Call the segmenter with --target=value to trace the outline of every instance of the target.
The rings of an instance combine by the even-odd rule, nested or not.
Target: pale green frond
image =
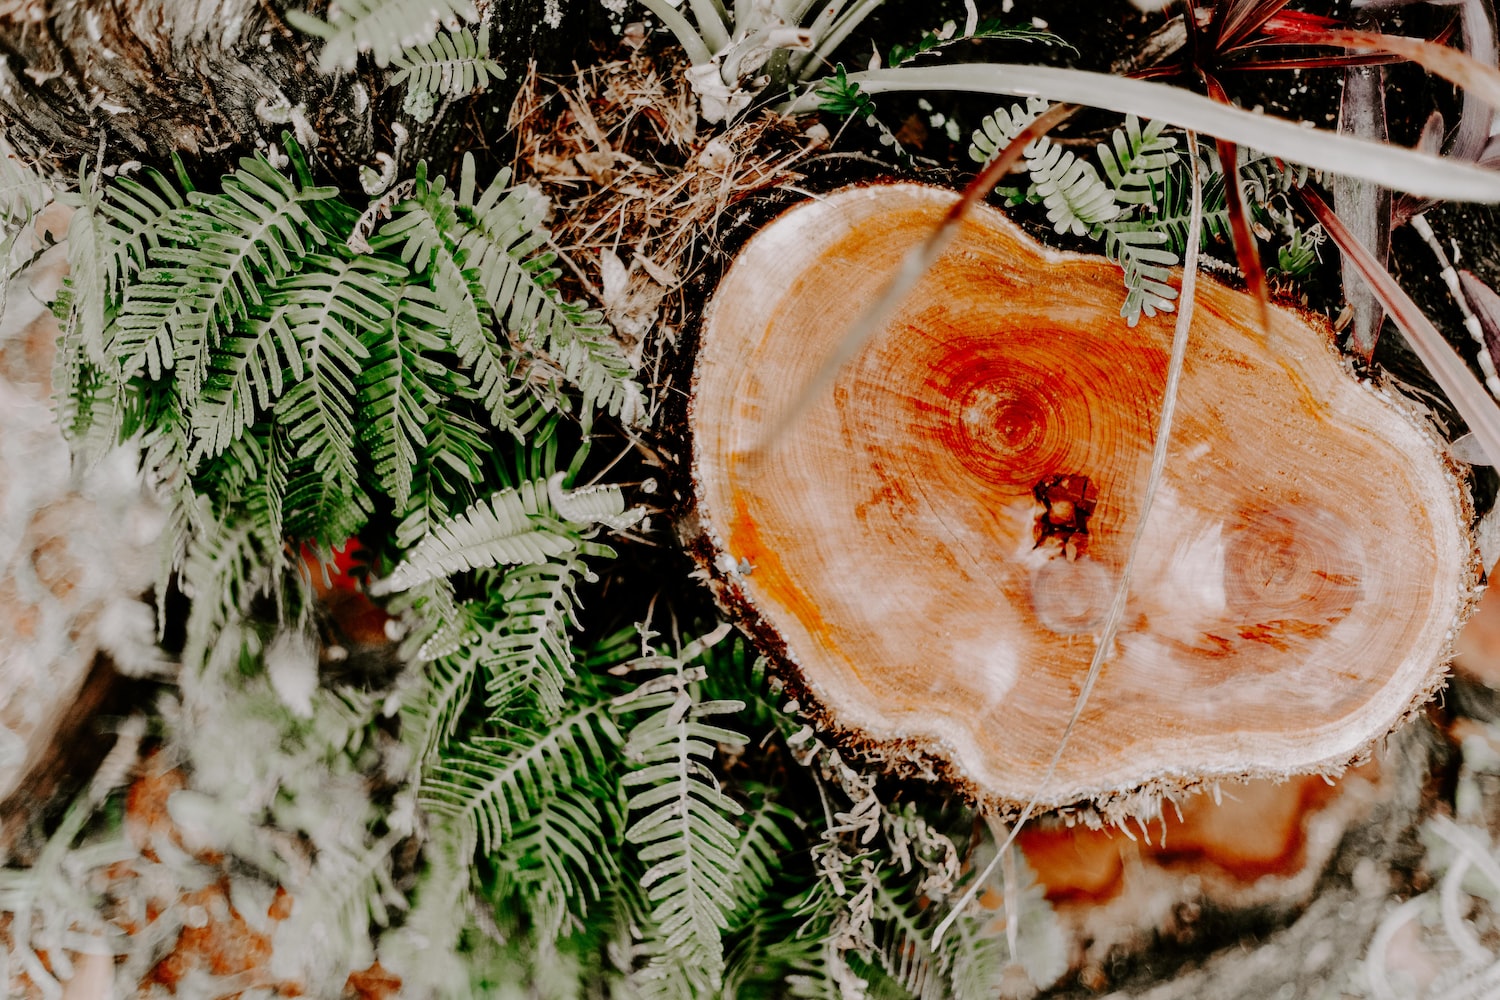
[[[251,518],[241,518],[229,523],[217,522],[191,537],[182,571],[182,590],[191,600],[185,645],[182,660],[185,666],[196,668],[204,664],[223,626],[244,614],[255,596],[269,591],[273,573],[280,570],[283,559],[279,549],[267,552],[257,525]]]
[[[621,778],[622,787],[633,789],[627,804],[634,819],[624,836],[646,868],[639,881],[652,907],[652,934],[661,952],[655,963],[668,962],[695,971],[713,991],[719,989],[724,969],[723,934],[729,926],[738,903],[728,890],[737,866],[735,848],[740,832],[733,820],[743,809],[723,792],[709,765],[719,745],[740,745],[747,739],[739,733],[704,721],[709,717],[743,710],[743,702],[697,700],[690,682],[700,673],[677,658],[662,656],[636,662],[637,669],[651,667],[659,659],[665,672],[617,701],[616,711],[648,713],[632,727],[624,754],[636,767]]]
[[[189,193],[187,207],[173,210],[157,234],[162,243],[150,252],[152,262],[161,266],[142,271],[137,281],[127,285],[111,348],[125,378],[144,370],[155,380],[166,367],[180,366],[177,386],[186,404],[194,403],[209,365],[210,351],[221,335],[263,301],[262,287],[293,271],[297,261],[328,240],[307,213],[310,205],[336,197],[337,188],[300,187],[259,157],[241,159],[240,169],[225,177],[221,194]],[[158,340],[164,326],[170,333],[173,353],[165,357]]]
[[[1116,201],[1125,205],[1149,205],[1156,201],[1159,192],[1166,181],[1168,170],[1180,160],[1176,148],[1176,137],[1162,134],[1166,123],[1158,121],[1148,122],[1143,129],[1138,118],[1127,114],[1124,127],[1113,130],[1110,143],[1100,143],[1097,147],[1097,154]]]
[[[455,32],[441,31],[432,42],[411,47],[399,53],[391,61],[398,71],[391,78],[392,85],[408,84],[411,88],[432,94],[460,97],[488,88],[491,80],[505,80],[504,68],[490,57],[490,25],[485,23],[476,37],[467,27]]]
[[[1179,257],[1169,249],[1167,234],[1142,223],[1132,223],[1105,229],[1105,252],[1107,257],[1121,266],[1127,291],[1120,313],[1132,327],[1137,323],[1141,314],[1153,316],[1158,312],[1173,312],[1178,291],[1172,284],[1172,268],[1178,264]]]
[[[509,173],[503,171],[476,201],[473,196],[475,184],[472,156],[465,156],[457,204],[469,227],[458,244],[465,253],[466,266],[477,270],[491,311],[516,341],[555,366],[562,376],[582,393],[584,409],[597,407],[631,422],[639,419],[640,387],[633,381],[634,369],[600,313],[564,299],[553,286],[559,274],[550,255],[537,255],[547,236],[541,222],[546,208],[544,200],[530,187],[507,188]]]
[[[515,827],[529,819],[542,801],[562,789],[585,783],[605,766],[608,750],[621,741],[606,702],[584,703],[544,728],[518,728],[506,737],[477,736],[449,745],[449,750],[426,774],[419,789],[422,803],[429,810],[477,832],[477,843],[485,853],[492,853],[511,836]]]
[[[1185,163],[1168,171],[1153,203],[1142,207],[1140,221],[1145,226],[1168,235],[1166,247],[1179,256],[1184,252],[1191,219],[1191,186]],[[1216,239],[1227,240],[1231,238],[1231,226],[1227,204],[1224,175],[1216,171],[1204,179],[1202,191],[1202,241],[1205,246]]]
[[[452,384],[445,367],[427,356],[442,349],[442,336],[435,331],[443,319],[430,290],[417,284],[403,287],[389,314],[378,324],[369,324],[361,337],[370,355],[359,377],[360,441],[368,448],[379,481],[400,511],[410,503],[414,471],[428,443],[423,430],[430,419],[429,402],[441,397]]]
[[[297,29],[325,40],[318,67],[322,73],[347,72],[354,70],[359,54],[370,53],[377,66],[384,67],[404,49],[431,41],[436,35],[440,24],[457,17],[474,24],[480,16],[471,0],[341,0],[327,22],[300,10],[287,10],[286,19]]]
[[[419,768],[442,745],[450,739],[461,715],[468,702],[477,677],[482,673],[481,664],[488,654],[487,636],[479,632],[475,642],[463,642],[454,649],[435,658],[415,664],[416,675],[414,681],[404,684],[401,689],[402,741],[415,751]]]
[[[567,787],[543,799],[524,824],[517,825],[510,839],[502,844],[497,861],[505,867],[542,941],[555,940],[567,933],[569,923],[586,918],[589,905],[600,900],[610,885],[621,877],[618,860],[609,847],[619,820],[609,795],[598,786]]]
[[[736,895],[735,926],[742,926],[756,911],[783,867],[785,858],[793,849],[787,831],[800,825],[800,821],[794,813],[770,798],[764,798],[749,814],[732,855],[731,883]]]
[[[282,396],[286,383],[301,381],[306,375],[304,358],[287,320],[293,306],[286,302],[267,308],[258,308],[230,335],[223,337],[212,351],[209,370],[203,388],[188,412],[194,440],[191,458],[195,464],[206,457],[218,456]]]
[[[408,504],[399,512],[401,520],[394,534],[398,548],[409,550],[450,517],[454,509],[468,502],[473,494],[472,487],[484,480],[484,461],[492,448],[485,428],[435,400],[429,407],[430,419],[421,432],[426,443],[419,463],[413,470],[412,493]]]
[[[1022,130],[1049,108],[1049,103],[1041,98],[1031,97],[1023,104],[1015,104],[1010,109],[998,108],[991,114],[982,119],[980,127],[972,134],[969,155],[975,163],[986,164],[1020,134]],[[1025,148],[1028,154],[1034,150],[1039,153],[1052,144],[1043,137],[1032,142]]]
[[[570,640],[570,629],[578,629],[576,583],[589,574],[581,559],[572,553],[546,562],[508,569],[495,596],[504,613],[486,644],[486,706],[497,716],[521,698],[529,695],[547,716],[559,715],[566,703],[568,682],[575,676],[575,659]]]
[[[377,956],[382,965],[400,977],[403,991],[411,997],[469,997],[469,982],[465,959],[457,949],[468,921],[470,886],[474,846],[449,824],[434,824],[422,849],[423,867],[417,877],[413,905],[399,927],[380,936]]]
[[[458,245],[469,229],[459,218],[455,197],[441,177],[428,182],[425,163],[418,164],[411,197],[396,206],[393,216],[369,242],[376,249],[398,248],[402,260],[429,280],[446,320],[441,325],[453,350],[472,377],[472,385],[465,393],[481,401],[496,428],[521,435],[532,430],[541,416],[540,411],[526,403],[514,374],[516,363],[492,333],[493,315],[478,272],[468,265],[468,252]]]
[[[1048,218],[1056,232],[1084,236],[1116,218],[1121,213],[1112,191],[1100,178],[1093,165],[1054,143],[1033,154],[1028,148],[1026,160],[1037,194],[1046,206]]]
[[[390,575],[371,590],[380,595],[405,589],[429,579],[478,568],[541,562],[577,549],[580,542],[607,518],[619,516],[624,510],[623,496],[614,488],[614,501],[586,521],[564,520],[552,506],[546,481],[529,480],[474,504],[463,514],[435,528]]]
[[[392,852],[400,838],[390,833],[371,844],[352,848],[322,844],[311,872],[291,885],[292,914],[276,926],[272,940],[277,967],[313,976],[315,987],[341,986],[350,972],[368,965],[373,957],[372,926],[382,928],[391,925],[393,912],[407,910],[407,898],[393,885]]]
[[[355,382],[369,353],[358,332],[380,322],[392,312],[392,300],[398,293],[390,283],[404,279],[404,267],[365,255],[349,261],[309,255],[301,272],[285,281],[272,304],[288,306],[284,320],[294,339],[306,373],[275,405],[276,420],[286,429],[295,457],[311,463],[330,495],[359,495],[354,423]],[[297,504],[303,512],[315,509]]]

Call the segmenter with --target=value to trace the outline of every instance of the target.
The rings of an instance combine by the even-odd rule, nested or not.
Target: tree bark
[[[283,6],[270,0],[8,0],[0,9],[0,112],[5,136],[25,159],[63,173],[75,173],[80,157],[114,166],[134,159],[164,167],[177,152],[204,170],[222,169],[250,151],[280,142],[284,130],[349,184],[360,166],[375,166],[376,153],[391,155],[404,167],[429,154],[442,157],[461,125],[483,130],[502,120],[530,58],[561,58],[587,43],[588,33],[548,30],[541,20],[542,0],[494,0],[479,7],[498,41],[494,55],[507,69],[507,78],[482,102],[445,102],[431,120],[422,124],[401,112],[401,89],[388,86],[389,73],[363,58],[355,73],[324,75],[317,72],[318,41],[296,32],[282,19]]]

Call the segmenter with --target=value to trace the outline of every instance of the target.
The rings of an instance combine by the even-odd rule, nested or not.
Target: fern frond
[[[225,337],[211,350],[211,360],[203,388],[188,413],[194,439],[191,460],[195,465],[204,458],[218,456],[256,420],[258,413],[269,410],[282,395],[287,382],[299,382],[306,377],[305,359],[287,319],[293,307],[284,301],[276,306],[255,308],[245,322],[235,327],[235,333]]]
[[[1154,230],[1166,233],[1168,238],[1165,247],[1178,256],[1184,252],[1191,219],[1191,187],[1186,166],[1180,163],[1176,168],[1168,171],[1154,203],[1143,207],[1141,221]],[[1215,239],[1228,240],[1232,238],[1225,186],[1226,180],[1223,174],[1215,172],[1204,178],[1202,193],[1202,239],[1205,246]]]
[[[473,602],[459,602],[451,581],[446,578],[437,578],[393,596],[387,602],[388,612],[399,618],[403,635],[398,652],[404,661],[421,663],[448,656],[472,639],[481,623]]]
[[[342,544],[362,529],[373,509],[371,500],[358,484],[347,482],[315,458],[297,458],[289,464],[284,502],[284,526],[288,535],[327,548]]]
[[[517,728],[505,737],[476,736],[449,746],[449,750],[428,772],[421,783],[420,800],[427,809],[477,832],[477,842],[484,853],[492,853],[511,836],[515,827],[531,818],[540,802],[564,788],[583,784],[605,767],[609,749],[619,744],[621,736],[610,715],[608,702],[584,703],[544,728]]]
[[[521,401],[513,377],[514,361],[489,332],[494,319],[478,272],[467,265],[468,252],[458,245],[468,229],[460,220],[454,197],[442,177],[428,182],[425,163],[418,164],[411,198],[397,205],[394,216],[369,242],[376,249],[399,247],[401,259],[429,280],[446,319],[442,325],[453,350],[474,378],[470,394],[484,405],[494,426],[521,436],[533,428],[541,414]]]
[[[416,752],[418,768],[422,767],[433,752],[451,738],[481,670],[481,664],[488,654],[488,636],[482,633],[474,637],[479,641],[462,643],[455,649],[418,665],[419,674],[416,681],[402,689],[402,740]]]
[[[414,903],[400,927],[379,937],[378,960],[402,979],[402,989],[414,997],[458,998],[468,996],[470,983],[464,959],[457,951],[470,909],[469,896],[474,846],[449,824],[434,824],[421,852],[424,863],[414,893]]]
[[[1048,218],[1057,233],[1069,232],[1083,237],[1116,218],[1120,212],[1112,191],[1101,179],[1091,164],[1059,146],[1051,143],[1033,153],[1028,146],[1026,160],[1038,195],[1046,206]]]
[[[972,134],[969,156],[975,163],[986,164],[1001,151],[1050,106],[1048,102],[1038,97],[1030,97],[1024,105],[1018,103],[1009,109],[999,108],[981,120],[980,127]],[[1052,143],[1044,138],[1036,140],[1027,146],[1025,152],[1029,154],[1034,150],[1039,153]]]
[[[111,299],[118,295],[125,281],[150,265],[152,252],[162,245],[162,231],[188,203],[174,183],[149,166],[140,172],[144,182],[129,176],[120,177],[106,187],[96,209],[94,225],[100,229],[104,288]],[[72,236],[70,230],[70,266]]]
[[[465,155],[457,203],[470,228],[459,242],[467,264],[478,272],[491,312],[519,342],[542,354],[582,393],[584,410],[598,407],[631,423],[640,418],[640,387],[633,382],[634,369],[600,313],[566,300],[552,286],[561,272],[551,267],[553,256],[535,254],[545,241],[545,201],[528,186],[507,190],[508,172],[502,172],[478,200],[474,199],[474,166],[472,156]]]
[[[484,461],[491,452],[491,445],[483,427],[435,400],[429,410],[431,417],[423,429],[423,436],[427,443],[420,462],[413,471],[412,492],[409,503],[399,512],[401,520],[394,534],[399,548],[409,550],[448,518],[458,506],[468,504],[473,498],[472,487],[484,480]]]
[[[266,551],[257,525],[248,517],[229,522],[214,522],[206,530],[191,536],[182,572],[182,590],[191,600],[183,658],[183,664],[195,669],[204,664],[219,634],[227,624],[245,613],[253,597],[269,590],[273,576],[282,567],[283,559],[278,550]]]
[[[189,406],[195,401],[209,364],[210,352],[221,333],[247,316],[249,307],[262,303],[262,288],[294,270],[294,262],[328,240],[306,212],[309,205],[337,197],[337,188],[300,187],[259,157],[241,159],[240,168],[225,178],[221,194],[189,193],[189,207],[175,210],[160,233],[165,243],[150,253],[152,263],[166,265],[141,272],[139,280],[127,287],[111,347],[125,378],[145,370],[156,380],[167,367],[179,366],[179,390]],[[171,334],[172,354],[165,357],[158,338],[164,326]]]
[[[401,511],[410,503],[414,468],[428,444],[423,430],[429,420],[428,400],[443,394],[431,386],[432,382],[445,389],[453,385],[445,367],[427,356],[442,349],[444,340],[435,330],[444,321],[430,290],[420,285],[403,286],[389,314],[380,322],[366,327],[362,338],[370,357],[358,379],[361,420],[360,438],[369,450],[378,480]]]
[[[581,560],[571,553],[564,557],[508,570],[495,597],[504,614],[486,645],[486,705],[495,717],[501,715],[522,696],[532,696],[546,717],[555,717],[566,705],[566,686],[575,673],[575,661],[568,630],[577,628],[575,583],[589,575]]]
[[[407,48],[395,56],[390,62],[398,70],[391,79],[392,86],[409,82],[411,88],[432,94],[460,97],[488,88],[491,80],[504,80],[506,75],[500,64],[490,58],[490,25],[485,23],[477,37],[465,27],[456,32],[440,32],[432,42]]]
[[[601,788],[586,786],[562,790],[541,800],[526,822],[517,826],[509,840],[502,844],[497,861],[507,868],[540,940],[553,942],[567,933],[569,917],[579,920],[587,916],[589,904],[601,900],[608,886],[620,877],[619,862],[611,846],[620,820],[610,795]]]
[[[736,895],[735,926],[743,926],[758,909],[783,866],[786,855],[791,852],[793,846],[786,830],[797,826],[800,822],[795,814],[770,798],[764,798],[749,814],[733,853],[730,884]]]
[[[731,819],[742,812],[740,805],[724,794],[708,766],[719,744],[738,746],[747,740],[742,734],[703,721],[711,716],[738,712],[745,706],[739,701],[697,701],[689,685],[699,674],[677,658],[661,657],[667,672],[617,702],[617,711],[649,712],[632,728],[624,755],[637,766],[620,780],[623,787],[634,789],[627,804],[637,818],[625,833],[625,841],[636,845],[639,861],[648,866],[639,881],[653,907],[651,916],[664,953],[657,958],[696,972],[714,990],[718,990],[724,969],[722,934],[729,927],[737,902],[727,889],[736,864],[735,843],[740,833]]]
[[[354,417],[355,381],[369,352],[360,339],[359,331],[379,324],[394,311],[392,300],[400,293],[390,284],[404,279],[405,269],[397,264],[366,255],[349,261],[311,255],[304,262],[304,270],[284,283],[282,290],[276,293],[275,304],[289,306],[285,316],[306,373],[275,405],[276,420],[285,428],[295,456],[306,464],[300,490],[294,485],[289,492],[289,521],[294,510],[322,521],[330,498],[361,498],[354,447]],[[291,496],[304,491],[308,499],[291,504]]]
[[[1167,248],[1168,235],[1143,223],[1129,223],[1105,229],[1105,251],[1108,258],[1121,266],[1127,293],[1120,312],[1132,327],[1137,323],[1141,314],[1153,316],[1158,312],[1169,312],[1174,310],[1177,290],[1171,283],[1171,268],[1178,263],[1178,256]]]
[[[1178,162],[1175,137],[1162,135],[1166,123],[1150,120],[1143,129],[1137,117],[1132,114],[1126,116],[1124,127],[1115,129],[1111,137],[1111,144],[1099,143],[1096,154],[1112,189],[1114,200],[1124,205],[1148,205],[1154,203],[1158,192],[1166,181],[1168,170]]]
[[[474,24],[480,16],[471,0],[342,0],[327,22],[300,10],[286,11],[287,21],[298,29],[326,41],[319,59],[319,71],[326,74],[353,71],[360,53],[370,53],[377,66],[384,67],[405,48],[429,42],[436,36],[440,24],[457,17]]]
[[[463,514],[438,527],[416,547],[392,573],[371,591],[380,594],[402,590],[433,578],[476,568],[541,562],[574,550],[595,525],[624,513],[624,497],[613,486],[613,502],[585,523],[561,519],[550,501],[546,481],[530,480],[480,501]]]

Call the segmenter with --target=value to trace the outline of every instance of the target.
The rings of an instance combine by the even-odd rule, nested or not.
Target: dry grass
[[[517,139],[516,177],[542,188],[557,208],[551,223],[556,251],[585,294],[598,303],[641,362],[643,380],[651,386],[653,411],[667,387],[660,372],[661,357],[700,300],[686,291],[690,277],[722,258],[721,235],[742,218],[735,207],[754,194],[798,184],[802,161],[828,143],[828,131],[810,119],[782,119],[767,111],[751,114],[726,130],[700,128],[695,98],[680,73],[686,66],[669,53],[655,52],[640,34],[627,31],[617,58],[582,68],[569,77],[543,77],[532,66],[512,108],[509,124]]]

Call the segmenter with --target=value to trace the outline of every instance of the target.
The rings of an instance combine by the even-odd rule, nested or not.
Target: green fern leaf
[[[662,950],[657,962],[669,961],[700,976],[710,989],[719,989],[724,969],[722,934],[730,925],[737,902],[727,889],[736,866],[735,843],[740,833],[731,819],[743,810],[723,793],[708,766],[719,744],[735,746],[746,742],[742,734],[703,721],[711,716],[739,712],[745,706],[739,701],[696,701],[688,684],[702,673],[691,669],[680,659],[660,657],[667,672],[617,702],[617,710],[649,713],[632,728],[624,755],[637,766],[620,780],[624,787],[634,789],[627,805],[636,818],[623,836],[636,847],[639,860],[648,867],[639,881],[653,907],[651,915]],[[650,658],[636,666],[650,666]]]
[[[285,532],[292,537],[310,542],[325,549],[341,545],[363,528],[373,508],[370,498],[356,483],[347,482],[314,458],[296,458],[289,466],[284,503]]]
[[[103,236],[104,286],[110,298],[118,295],[125,281],[134,274],[149,266],[152,252],[162,245],[163,230],[188,203],[174,184],[154,169],[146,167],[141,173],[144,183],[128,176],[119,177],[106,188],[96,210],[95,221]]]
[[[262,303],[261,285],[274,282],[294,269],[294,262],[328,240],[308,215],[307,206],[336,197],[337,188],[299,187],[259,157],[242,159],[240,168],[225,178],[222,194],[189,193],[189,207],[172,211],[171,222],[160,229],[164,244],[150,252],[153,263],[168,265],[141,272],[139,280],[127,288],[112,347],[124,376],[132,376],[144,369],[156,380],[167,367],[179,366],[178,383],[185,403],[191,405],[199,392],[219,334],[247,316],[249,307]],[[166,356],[158,339],[164,326],[171,334],[172,355]]]
[[[1110,188],[1104,184],[1091,164],[1054,144],[1049,144],[1035,153],[1028,147],[1026,159],[1036,192],[1046,206],[1049,219],[1058,233],[1071,232],[1079,237],[1095,231],[1118,216],[1121,211]]]
[[[547,482],[532,480],[483,500],[424,539],[388,577],[372,589],[372,593],[382,594],[402,590],[433,578],[479,567],[535,563],[575,550],[594,525],[624,513],[624,501],[617,488],[612,486],[614,502],[587,522],[566,521],[557,514],[549,498]]]
[[[523,696],[531,696],[547,717],[555,717],[566,705],[566,686],[575,674],[575,662],[569,635],[570,628],[577,629],[575,583],[589,575],[581,560],[571,554],[542,563],[515,567],[507,571],[495,597],[505,611],[486,647],[486,704],[495,718],[503,715]]]
[[[474,495],[472,487],[485,479],[485,461],[492,451],[485,428],[444,405],[444,401],[434,400],[429,405],[430,419],[423,429],[423,436],[427,443],[419,463],[413,471],[411,500],[399,513],[401,518],[395,534],[397,547],[410,550],[461,507],[471,503]]]
[[[226,624],[247,612],[252,597],[268,591],[273,574],[268,574],[265,569],[279,570],[283,562],[279,547],[266,551],[262,534],[251,518],[240,518],[230,523],[215,522],[208,529],[191,536],[182,573],[182,590],[191,600],[182,662],[192,670],[201,667]]]
[[[504,80],[506,75],[503,68],[490,57],[490,24],[482,25],[478,38],[466,28],[454,33],[441,31],[432,42],[406,49],[392,59],[392,64],[399,70],[391,78],[392,85],[409,84],[411,88],[431,94],[461,97],[488,88],[491,80]]]
[[[1120,313],[1132,327],[1137,323],[1141,314],[1153,316],[1158,312],[1169,312],[1174,309],[1177,290],[1171,283],[1173,267],[1178,263],[1178,256],[1167,248],[1168,235],[1143,223],[1131,223],[1105,229],[1105,249],[1107,257],[1121,266],[1127,291]]]
[[[424,807],[477,833],[477,841],[484,853],[493,853],[511,836],[515,827],[531,818],[540,802],[562,789],[586,783],[606,765],[607,749],[619,745],[620,735],[612,720],[607,702],[585,703],[544,728],[518,727],[507,737],[476,736],[450,745],[443,757],[424,777],[419,793]]]
[[[783,866],[785,857],[793,850],[787,830],[801,824],[794,813],[769,798],[763,798],[750,814],[733,852],[730,884],[736,896],[734,926],[743,927],[761,906]]]
[[[1111,139],[1112,144],[1098,144],[1097,154],[1113,192],[1114,200],[1125,205],[1150,205],[1156,201],[1157,193],[1166,181],[1168,170],[1178,162],[1175,137],[1161,135],[1166,123],[1156,121],[1148,122],[1143,130],[1137,116],[1127,115],[1124,127],[1114,130]]]
[[[194,441],[191,459],[195,465],[204,458],[218,456],[255,421],[258,413],[269,410],[282,395],[286,382],[299,382],[307,375],[303,356],[287,320],[293,307],[287,302],[271,307],[259,307],[235,330],[238,335],[225,336],[211,352],[210,368],[202,390],[189,413]]]
[[[443,349],[443,338],[436,332],[443,319],[430,290],[418,285],[404,286],[389,315],[380,324],[367,327],[362,338],[370,357],[358,379],[361,420],[360,439],[369,449],[380,484],[400,511],[410,503],[414,470],[428,443],[423,430],[430,419],[427,401],[453,386],[445,367],[428,356]]]
[[[542,800],[525,823],[518,825],[502,847],[498,860],[510,877],[541,941],[555,940],[564,935],[569,917],[581,920],[587,916],[589,904],[598,902],[621,874],[615,852],[609,849],[620,820],[609,793],[596,786],[586,786],[560,790]]]
[[[981,127],[972,134],[969,156],[976,163],[987,164],[1051,105],[1041,98],[1031,97],[1026,103],[1013,105],[1009,110],[1000,107],[981,121]],[[1044,138],[1034,141],[1025,148],[1028,155],[1034,150],[1039,153],[1051,144]]]
[[[422,766],[434,751],[449,740],[468,701],[476,678],[481,674],[481,661],[488,656],[488,636],[480,632],[473,642],[463,643],[453,650],[426,662],[419,661],[420,674],[413,685],[402,691],[402,741],[416,750],[418,767]]]
[[[407,271],[400,265],[365,255],[349,261],[309,255],[302,272],[285,281],[272,304],[289,306],[285,317],[306,373],[275,405],[276,419],[286,430],[294,455],[303,462],[302,476],[293,476],[289,497],[289,522],[299,517],[312,519],[313,523],[356,520],[332,516],[333,504],[362,498],[354,449],[354,416],[355,382],[369,353],[359,337],[359,331],[382,323],[394,311],[393,300],[398,293],[390,283],[403,280]],[[303,495],[296,503],[290,503],[292,495]],[[327,542],[342,541],[322,535]]]
[[[521,435],[530,431],[542,414],[517,399],[518,391],[513,388],[514,362],[489,332],[494,319],[478,272],[467,266],[468,252],[459,248],[459,241],[468,230],[459,218],[455,200],[441,177],[428,183],[425,163],[418,164],[412,197],[398,205],[391,220],[369,241],[373,249],[399,248],[401,258],[415,270],[427,274],[446,319],[443,325],[453,350],[473,378],[472,396],[483,403],[495,428]]]
[[[1150,228],[1167,234],[1166,248],[1179,256],[1184,252],[1191,220],[1191,187],[1185,164],[1180,163],[1167,172],[1155,203],[1143,207],[1140,221]],[[1224,175],[1216,172],[1205,178],[1202,193],[1202,244],[1206,246],[1216,239],[1227,240],[1232,238]]]
[[[377,66],[384,67],[405,48],[431,41],[436,36],[439,25],[449,19],[460,18],[471,23],[479,21],[479,14],[471,0],[343,0],[327,22],[300,10],[287,10],[286,19],[297,29],[326,40],[319,61],[319,71],[326,74],[354,71],[359,53],[370,53]]]
[[[552,286],[561,272],[551,268],[552,256],[534,256],[545,241],[546,232],[542,225],[546,204],[529,186],[506,190],[509,174],[503,171],[478,200],[474,199],[474,166],[472,156],[465,155],[457,202],[470,227],[459,242],[468,266],[477,270],[491,312],[518,341],[555,367],[562,377],[582,392],[584,409],[599,408],[633,423],[642,416],[640,387],[632,379],[635,370],[599,313],[565,300]]]

